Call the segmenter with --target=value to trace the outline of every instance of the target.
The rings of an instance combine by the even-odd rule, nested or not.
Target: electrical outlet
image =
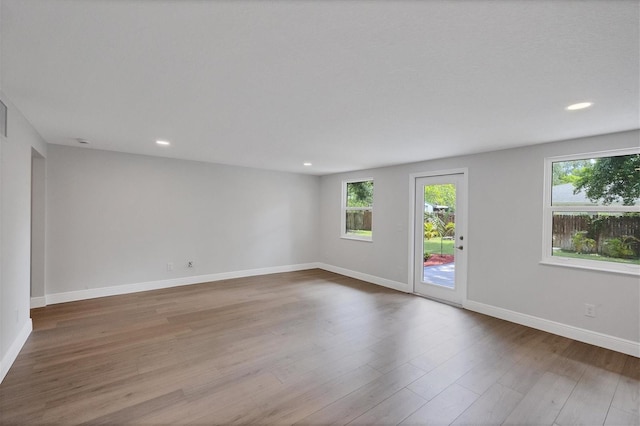
[[[187,266],[189,267],[187,268],[192,268],[194,266],[194,262],[192,261],[188,261]]]
[[[592,304],[585,303],[585,308],[584,315],[588,317],[596,317],[596,306]]]
[[[174,267],[173,263],[172,262],[168,262],[167,265],[167,271],[173,271]]]

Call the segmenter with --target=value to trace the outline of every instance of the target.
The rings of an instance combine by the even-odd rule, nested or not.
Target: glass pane
[[[373,181],[363,181],[359,182],[353,182],[347,183],[347,203],[346,207],[371,207],[373,204]]]
[[[424,236],[423,240],[424,256],[424,267],[423,282],[455,289],[455,221],[456,189],[454,184],[424,185]]]
[[[623,205],[627,206],[640,205],[640,153],[631,155],[616,156],[557,162],[552,163],[552,206],[584,206]]]
[[[346,210],[346,233],[355,236],[372,238],[372,210]]]
[[[553,212],[553,240],[552,255],[574,258],[623,263],[640,264],[640,213],[595,213]]]

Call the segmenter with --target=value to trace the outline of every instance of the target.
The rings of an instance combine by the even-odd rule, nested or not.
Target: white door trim
[[[463,174],[462,179],[464,183],[466,195],[463,200],[458,200],[458,202],[463,203],[463,220],[464,225],[461,234],[465,236],[465,248],[467,259],[467,265],[463,271],[457,272],[462,274],[461,278],[465,284],[462,294],[462,305],[467,301],[468,287],[468,278],[467,274],[468,266],[469,241],[468,234],[468,210],[469,187],[468,168],[451,169],[420,172],[410,174],[409,179],[409,191],[410,195],[409,206],[409,222],[408,254],[408,266],[409,288],[412,293],[416,293],[416,288],[414,268],[415,258],[415,206],[416,198],[415,194],[416,188],[416,179],[424,177],[442,176],[458,174]]]

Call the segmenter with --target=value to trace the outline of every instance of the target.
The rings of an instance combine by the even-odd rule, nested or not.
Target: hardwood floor
[[[640,425],[640,359],[319,270],[313,270],[240,279],[55,305],[31,311],[35,329],[0,387],[0,424],[18,424],[421,424]]]

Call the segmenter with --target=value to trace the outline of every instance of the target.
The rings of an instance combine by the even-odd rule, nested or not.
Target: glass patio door
[[[466,264],[464,211],[466,198],[464,174],[452,174],[416,178],[415,184],[414,257],[414,292],[429,297],[460,306],[466,297]]]

